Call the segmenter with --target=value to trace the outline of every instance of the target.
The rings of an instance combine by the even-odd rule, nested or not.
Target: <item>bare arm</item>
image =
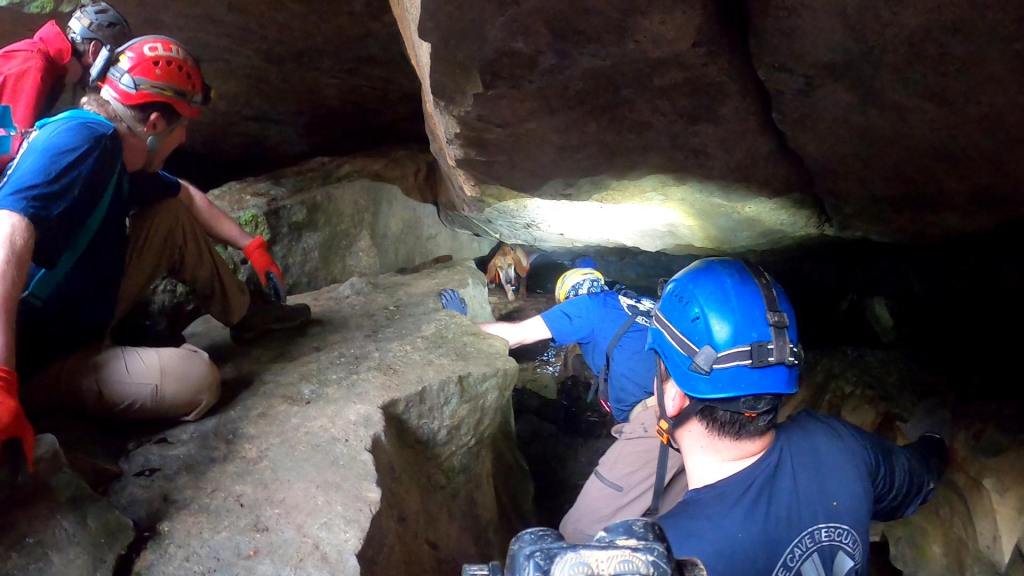
[[[16,347],[16,322],[19,300],[24,287],[29,266],[34,249],[35,229],[25,217],[7,210],[0,210],[0,268],[3,272],[0,276],[0,365],[15,369]]]
[[[534,343],[543,340],[553,338],[547,325],[539,315],[518,322],[497,322],[480,324],[480,328],[487,333],[501,337],[509,343],[509,347],[513,348]]]
[[[180,180],[181,190],[179,197],[186,205],[191,213],[199,222],[208,235],[218,241],[240,250],[246,247],[254,238],[244,231],[235,220],[210,201],[203,192],[186,181]]]

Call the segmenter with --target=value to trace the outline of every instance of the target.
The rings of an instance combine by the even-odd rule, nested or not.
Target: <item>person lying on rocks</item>
[[[797,392],[802,357],[794,311],[782,287],[758,267],[733,258],[706,258],[689,265],[668,281],[655,309],[646,347],[655,354],[660,426],[666,433],[662,453],[681,453],[690,489],[678,504],[658,519],[677,558],[698,557],[711,575],[722,576],[821,574],[868,574],[869,523],[898,519],[911,514],[928,499],[946,466],[946,445],[941,435],[942,419],[922,420],[914,427],[928,431],[903,448],[840,420],[803,411],[776,425],[781,399]]]
[[[568,542],[575,543],[589,542],[604,527],[618,520],[640,516],[650,503],[654,486],[655,463],[660,442],[656,430],[657,414],[652,393],[655,363],[653,354],[645,349],[653,301],[628,292],[618,293],[609,290],[601,273],[591,268],[573,268],[558,278],[555,289],[557,305],[538,315],[519,322],[497,322],[480,324],[482,331],[504,338],[512,349],[550,338],[559,346],[579,344],[585,361],[596,375],[600,401],[617,422],[611,431],[616,440],[602,457],[571,508],[560,523],[559,529]],[[673,482],[663,498],[666,506],[675,503],[685,491],[686,481],[681,458],[673,452],[670,456],[668,477]],[[441,295],[443,308],[465,312],[465,304],[455,290],[446,289]]]
[[[192,346],[156,348],[107,345],[109,328],[166,273],[192,287],[207,312],[232,329],[232,337],[245,342],[269,330],[298,326],[311,318],[307,305],[287,306],[252,296],[215,250],[210,237],[243,250],[264,282],[269,272],[284,280],[263,239],[251,237],[199,192],[158,171],[170,153],[185,141],[189,122],[197,118],[209,92],[197,63],[178,41],[162,36],[143,36],[118,48],[101,77],[99,94],[86,95],[82,107],[39,122],[0,181],[0,307],[0,441],[18,437],[31,459],[32,431],[18,401],[19,380],[28,404],[41,409],[64,407],[99,416],[127,419],[196,420],[219,399],[219,371],[204,352]]]
[[[66,27],[62,30],[55,20],[50,20],[39,29],[32,38],[20,41],[0,49],[0,106],[10,106],[14,124],[21,131],[26,131],[53,109],[67,87],[77,86],[83,88],[88,84],[89,71],[104,46],[116,47],[122,45],[132,37],[129,25],[123,16],[107,3],[87,0],[72,15]],[[11,154],[0,154],[0,172],[10,163],[21,142],[20,133],[11,138]]]

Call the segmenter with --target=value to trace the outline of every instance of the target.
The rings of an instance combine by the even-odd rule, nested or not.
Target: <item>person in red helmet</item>
[[[16,131],[11,140],[10,153],[0,153],[0,174],[10,162],[21,143],[21,132],[26,131],[51,111],[67,87],[74,86],[85,86],[90,68],[104,46],[117,47],[131,39],[131,29],[125,18],[106,2],[85,0],[71,16],[66,27],[62,29],[55,20],[50,20],[39,29],[32,38],[20,41],[0,49],[0,106],[9,106]]]
[[[199,419],[219,398],[219,372],[203,351],[189,345],[161,348],[110,346],[108,329],[165,273],[191,286],[210,315],[232,328],[232,336],[242,340],[268,330],[300,325],[311,317],[308,305],[287,306],[252,297],[215,251],[210,237],[244,250],[263,281],[271,274],[284,281],[262,238],[252,238],[200,192],[159,171],[167,157],[185,141],[189,122],[197,118],[210,93],[197,63],[179,42],[163,36],[146,36],[133,40],[97,61],[100,92],[84,97],[82,107],[39,122],[0,182],[0,362],[0,440],[19,440],[30,460],[32,431],[19,402],[19,382],[27,383],[21,394],[28,404],[39,409],[68,408],[99,416],[129,419]]]

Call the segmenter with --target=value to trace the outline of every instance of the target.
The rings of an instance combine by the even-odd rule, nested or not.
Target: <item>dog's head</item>
[[[514,248],[506,244],[502,244],[488,265],[487,278],[490,285],[501,285],[510,301],[514,301],[518,292],[524,268],[523,264],[519,262],[519,258]]]

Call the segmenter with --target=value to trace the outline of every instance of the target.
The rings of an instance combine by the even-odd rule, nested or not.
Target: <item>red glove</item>
[[[6,367],[0,367],[0,444],[12,438],[20,440],[29,471],[33,470],[33,458],[35,434],[18,400],[18,378],[16,372]]]
[[[283,275],[280,268],[271,255],[266,242],[262,236],[257,236],[243,249],[243,253],[250,262],[257,273],[259,280],[264,288],[268,288],[268,283],[267,272],[273,273],[282,290],[284,290],[285,282]]]

